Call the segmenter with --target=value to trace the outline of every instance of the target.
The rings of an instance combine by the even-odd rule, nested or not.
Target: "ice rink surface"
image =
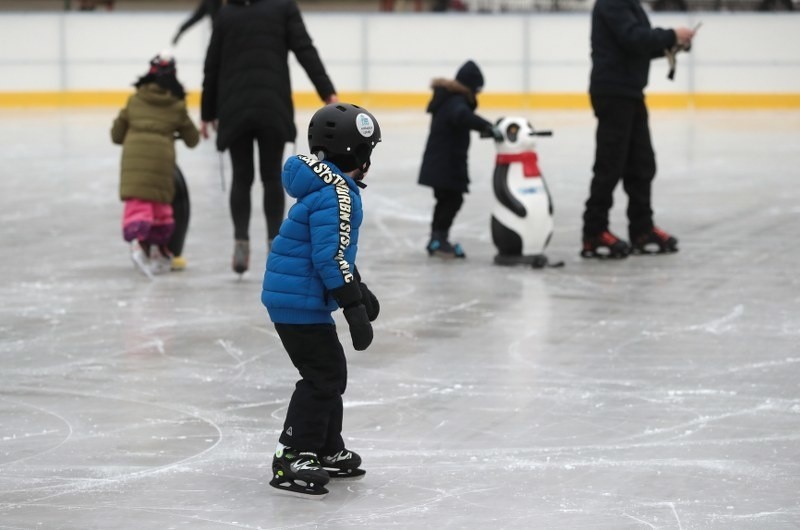
[[[187,270],[150,280],[133,269],[120,229],[122,206],[117,197],[120,148],[111,144],[108,132],[117,109],[0,111],[0,159],[2,163],[0,293],[0,529],[420,529],[795,529],[800,521],[800,111],[653,111],[651,121],[659,168],[654,194],[657,223],[680,238],[679,254],[611,262],[585,261],[578,257],[582,211],[593,162],[594,120],[590,111],[484,111],[488,119],[519,113],[556,135],[538,142],[539,160],[555,201],[555,234],[547,254],[566,263],[561,269],[538,270],[494,267],[489,224],[494,146],[473,136],[470,166],[474,184],[451,234],[469,254],[464,262],[435,261],[424,253],[433,201],[430,190],[415,183],[429,121],[422,112],[375,111],[384,132],[364,194],[365,214],[358,268],[383,305],[373,344],[367,352],[353,352],[343,319],[336,317],[349,360],[344,433],[348,447],[362,454],[367,475],[362,481],[334,483],[320,503],[279,495],[269,486],[271,457],[297,376],[260,303],[265,233],[258,183],[254,188],[251,270],[240,280],[231,272],[232,227],[220,181],[219,158],[211,142],[177,151],[192,197],[192,219],[186,248]],[[625,195],[619,190],[611,228],[626,236]],[[304,131],[310,112],[298,112],[299,130]]]

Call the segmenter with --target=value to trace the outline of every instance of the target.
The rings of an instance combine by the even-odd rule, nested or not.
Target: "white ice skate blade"
[[[335,468],[322,468],[329,472],[329,476],[331,480],[340,481],[347,481],[347,482],[360,480],[364,478],[366,474],[366,470],[359,469],[353,470],[353,474],[347,474],[337,475]]]
[[[322,500],[327,496],[328,492],[314,495],[273,486],[272,487],[277,495],[287,496],[291,497],[304,499],[309,500]]]
[[[151,280],[155,279],[153,274],[150,269],[149,264],[143,261],[136,259],[136,257],[132,256],[132,261],[136,269],[141,272]]]
[[[335,476],[331,475],[330,477],[331,481],[336,481],[351,482],[358,481],[364,478],[365,474],[354,476],[349,475],[345,476]]]

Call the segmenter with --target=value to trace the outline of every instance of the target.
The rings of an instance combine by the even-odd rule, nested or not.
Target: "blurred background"
[[[302,10],[345,11],[471,11],[484,12],[565,11],[589,9],[593,2],[589,0],[303,0],[299,2]],[[192,0],[1,0],[0,9],[7,10],[82,10],[86,11],[115,9],[122,10],[189,10],[197,4]],[[647,0],[647,4],[655,11],[713,10],[720,11],[761,11],[794,10],[800,0]]]

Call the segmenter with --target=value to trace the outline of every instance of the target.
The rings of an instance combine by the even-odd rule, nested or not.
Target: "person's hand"
[[[676,45],[682,48],[688,48],[695,33],[695,31],[689,28],[685,27],[678,27],[673,30],[676,36]]]
[[[365,307],[368,318],[370,322],[375,321],[379,314],[380,310],[380,305],[378,300],[374,294],[370,291],[364,282],[358,284],[362,294],[361,302]]]
[[[218,130],[217,129],[217,120],[214,120],[210,122],[203,121],[201,122],[200,131],[202,138],[207,139],[209,138],[209,124],[214,131]]]
[[[480,132],[480,137],[485,138],[493,138],[495,141],[500,142],[504,140],[503,134],[501,130],[494,126],[488,126]]]
[[[326,104],[336,103],[340,101],[339,100],[337,93],[333,93],[326,98],[325,101]]]
[[[353,347],[358,351],[362,351],[367,349],[373,340],[373,330],[367,315],[367,310],[363,304],[358,304],[346,308],[342,311],[349,326]]]

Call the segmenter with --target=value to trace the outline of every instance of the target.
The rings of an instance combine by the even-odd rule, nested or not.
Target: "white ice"
[[[350,362],[344,432],[348,446],[363,455],[366,478],[332,485],[329,497],[318,503],[277,495],[269,486],[270,460],[297,375],[260,304],[265,232],[257,183],[250,232],[256,249],[251,269],[240,282],[231,271],[232,227],[220,181],[219,159],[211,142],[177,152],[193,198],[186,271],[151,280],[134,271],[122,238],[117,193],[120,149],[110,143],[109,130],[117,109],[0,110],[0,279],[0,529],[440,528],[591,529],[800,528],[800,169],[800,111],[652,111],[651,122],[659,169],[653,192],[657,223],[680,238],[679,254],[611,262],[585,262],[578,257],[582,211],[593,162],[594,120],[590,111],[483,111],[489,119],[518,113],[556,134],[539,142],[540,163],[555,201],[555,234],[547,254],[567,262],[563,269],[536,270],[494,267],[489,222],[494,146],[474,137],[470,165],[474,183],[452,233],[469,255],[464,262],[439,262],[424,254],[432,206],[431,191],[415,184],[428,123],[423,111],[374,111],[384,131],[366,190],[359,268],[383,305],[372,348],[354,353],[343,320],[337,320]],[[611,228],[625,236],[625,197],[618,192]],[[303,110],[296,116],[301,132],[311,114]]]

